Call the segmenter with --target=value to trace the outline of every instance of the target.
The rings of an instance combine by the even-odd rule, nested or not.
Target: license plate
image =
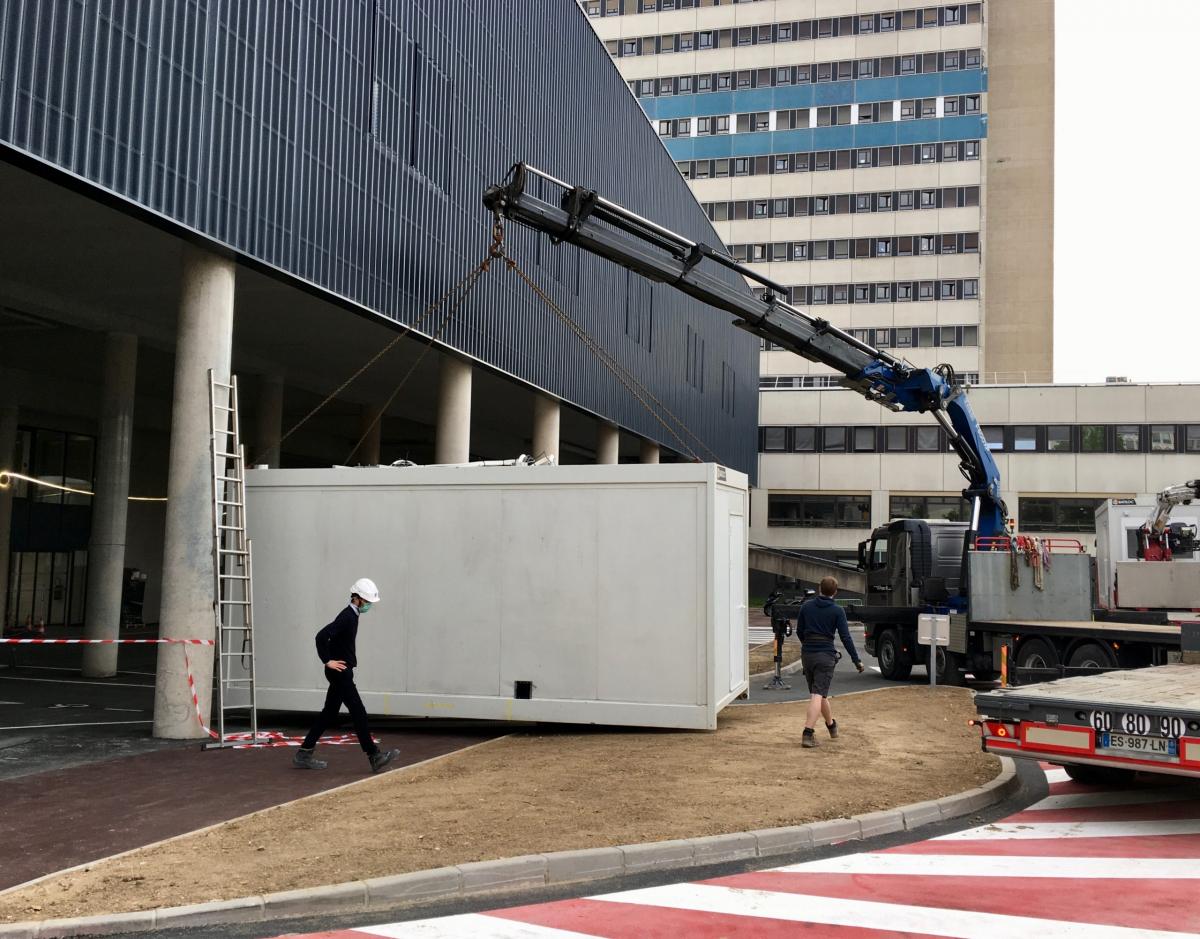
[[[1178,741],[1172,738],[1139,736],[1114,733],[1103,733],[1099,735],[1099,748],[1142,756],[1174,758],[1178,756]]]

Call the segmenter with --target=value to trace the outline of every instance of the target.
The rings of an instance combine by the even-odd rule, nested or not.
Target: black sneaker
[[[313,749],[306,749],[300,748],[295,753],[293,759],[293,766],[297,768],[317,770],[321,770],[326,769],[328,765],[326,761],[315,758]]]
[[[803,732],[801,746],[805,748],[812,748],[818,746],[813,730],[806,728]]]
[[[370,765],[372,773],[378,773],[397,757],[400,751],[397,749],[392,749],[387,751],[377,751],[369,756]]]
[[[832,722],[826,724],[827,730],[831,739],[838,739],[838,729],[836,719]]]

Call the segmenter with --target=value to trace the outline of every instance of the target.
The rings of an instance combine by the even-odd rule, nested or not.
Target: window
[[[937,144],[924,144],[920,146],[920,161],[923,163],[933,163],[937,161]]]
[[[874,15],[869,14],[867,15],[862,15],[858,17],[858,30],[860,34],[874,33]]]
[[[879,29],[881,32],[894,30],[896,27],[896,13],[881,13],[879,19]]]
[[[910,190],[903,190],[898,193],[898,208],[901,210],[911,210],[914,206],[914,192]]]
[[[659,80],[659,87],[658,91],[659,95],[671,95],[674,91],[674,81],[670,78],[663,78]]]
[[[853,292],[854,303],[866,303],[870,302],[870,285],[866,284],[855,284]]]
[[[922,209],[936,208],[937,204],[937,190],[928,189],[920,190],[920,205]]]
[[[876,436],[875,427],[857,427],[853,429],[853,447],[855,452],[870,452],[876,450]]]
[[[939,291],[939,299],[946,300],[950,300],[955,299],[956,291],[956,281],[941,281]]]
[[[701,49],[709,49],[713,48],[713,33],[710,31],[703,31],[698,33],[698,47]]]
[[[777,527],[840,528],[861,528],[866,529],[870,527],[870,495],[790,494],[769,493],[768,498],[768,525]]]
[[[865,59],[859,61],[857,65],[857,72],[858,78],[871,78],[875,77],[875,59]]]
[[[981,50],[977,49],[967,50],[964,56],[964,66],[967,68],[978,68],[981,64]]]
[[[792,449],[796,452],[811,452],[816,450],[816,434],[817,428],[811,427],[795,427],[792,429],[793,437],[793,444]]]
[[[900,282],[895,285],[896,300],[900,302],[907,302],[913,300],[913,284],[910,282]]]
[[[1107,448],[1107,428],[1103,425],[1086,424],[1080,427],[1080,451],[1085,453],[1106,452]]]
[[[902,100],[900,107],[900,120],[914,120],[916,116],[916,102],[913,100]]]
[[[887,451],[892,452],[905,452],[908,448],[908,428],[904,427],[887,427],[885,433],[885,446]]]
[[[1047,427],[1047,443],[1046,448],[1048,452],[1071,452],[1071,427],[1066,425],[1052,425]]]
[[[625,56],[638,55],[638,42],[636,39],[624,40],[621,47],[621,54]]]
[[[963,144],[963,159],[968,160],[979,159],[979,152],[980,146],[979,141],[965,141]]]
[[[963,290],[962,295],[964,299],[974,299],[978,297],[978,279],[970,278],[972,279],[966,279],[962,282],[963,286]]]
[[[948,496],[892,496],[889,501],[889,519],[909,518],[920,519],[941,519],[958,522],[970,520],[971,512],[969,504],[962,497]]]
[[[792,23],[784,23],[777,26],[777,41],[782,42],[791,41],[792,37]]]
[[[1176,431],[1174,425],[1152,425],[1149,432],[1150,438],[1150,448],[1152,452],[1174,452],[1176,448]]]
[[[693,80],[691,76],[684,76],[679,78],[679,82],[678,86],[680,94],[691,94],[693,91]]]
[[[916,57],[912,55],[905,55],[900,57],[900,74],[914,74],[916,70]]]
[[[784,155],[782,156],[776,156],[774,159],[773,168],[775,173],[785,173],[790,172],[790,161],[789,156]]]
[[[936,99],[922,99],[920,103],[920,115],[922,119],[932,118],[936,116]]]
[[[856,166],[860,168],[869,167],[872,165],[872,151],[868,149],[860,149],[856,151]]]
[[[856,212],[871,212],[871,195],[867,193],[856,194],[855,201],[855,208]]]
[[[916,450],[919,452],[941,452],[940,430],[936,427],[918,426],[916,429]]]
[[[697,130],[698,134],[709,134],[711,131],[711,118],[707,117],[697,117]]]
[[[957,70],[960,66],[960,53],[956,51],[953,51],[944,53],[944,69],[948,71],[953,70]]]
[[[811,288],[812,292],[812,296],[811,303],[815,305],[828,303],[828,288],[824,285],[816,285]]]
[[[918,299],[922,301],[930,301],[934,299],[934,283],[930,281],[921,281],[918,286]]]
[[[944,102],[944,114],[947,116],[953,116],[958,115],[960,110],[959,105],[959,99],[956,97],[947,97]]]
[[[714,133],[718,134],[729,133],[729,117],[728,115],[714,117]]]
[[[875,298],[877,302],[889,302],[891,299],[891,283],[880,283],[875,285]]]
[[[936,253],[936,245],[935,236],[927,235],[919,237],[919,254],[926,255]]]
[[[876,239],[875,246],[875,252],[877,257],[889,257],[892,253],[892,240],[887,238]]]
[[[829,214],[830,206],[830,196],[818,196],[813,198],[813,214]]]
[[[672,122],[668,120],[658,121],[658,132],[659,136],[672,136]]]
[[[1014,428],[1014,451],[1035,451],[1037,448],[1036,437],[1036,427],[1023,425],[1019,425]]]
[[[797,242],[792,244],[792,260],[807,260],[808,256],[808,246],[807,242]]]
[[[846,447],[846,429],[843,427],[823,427],[822,449],[827,452],[845,451]]]
[[[1046,498],[1020,497],[1018,501],[1019,518],[1021,530],[1028,531],[1095,533],[1095,510],[1105,500],[1082,498]]]
[[[690,136],[691,128],[691,119],[689,118],[678,119],[677,126],[677,132],[678,136]]]
[[[694,47],[695,37],[693,33],[685,33],[678,36],[677,47],[680,52],[688,51],[692,51]]]
[[[1117,452],[1137,452],[1141,451],[1140,436],[1140,427],[1136,425],[1116,425],[1114,435],[1114,447]]]
[[[1185,429],[1185,448],[1187,452],[1200,452],[1200,425],[1188,425]]]
[[[893,193],[880,193],[876,195],[876,211],[884,212],[891,211],[893,207]]]
[[[963,110],[964,114],[977,114],[980,110],[980,95],[966,95],[963,100]]]
[[[783,427],[763,427],[763,448],[764,452],[777,452],[786,451],[787,447],[787,428]]]
[[[792,83],[792,69],[789,67],[776,68],[775,77],[775,81],[776,85],[788,85]]]
[[[749,175],[749,158],[735,158],[733,161],[733,176]],[[765,202],[763,202],[764,212],[762,217],[765,217]]]
[[[955,25],[961,22],[961,11],[959,7],[955,6],[944,7],[944,25]]]

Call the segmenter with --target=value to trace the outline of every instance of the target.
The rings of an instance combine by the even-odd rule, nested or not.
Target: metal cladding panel
[[[103,0],[9,0],[0,6],[0,146],[22,151],[260,262],[407,325],[484,257],[491,225],[479,197],[520,158],[565,180],[594,187],[613,200],[698,241],[720,242],[579,8],[572,0],[266,0]],[[729,326],[729,319],[662,285],[651,285],[606,262],[515,228],[506,236],[512,253],[554,299],[700,438],[686,441],[697,454],[752,474],[756,468],[758,341]],[[685,450],[514,275],[498,270],[488,274],[440,334],[445,344],[674,449]],[[437,315],[421,322],[421,332],[435,334],[441,321]]]

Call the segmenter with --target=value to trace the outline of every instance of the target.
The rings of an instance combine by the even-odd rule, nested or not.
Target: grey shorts
[[[828,697],[830,690],[837,659],[835,653],[825,651],[811,652],[804,651],[802,655],[802,665],[808,688],[810,694]]]

